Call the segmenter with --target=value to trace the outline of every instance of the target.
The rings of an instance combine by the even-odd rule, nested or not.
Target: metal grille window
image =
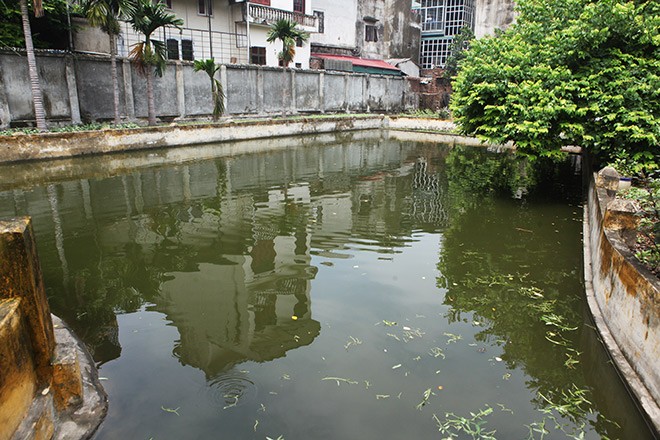
[[[266,65],[266,47],[250,47],[250,63],[257,65]]]
[[[293,10],[294,12],[304,14],[305,10],[305,1],[303,0],[294,0],[293,3]]]
[[[370,42],[377,42],[378,40],[377,29],[375,25],[371,25],[367,24],[366,26],[365,24],[365,41]]]
[[[443,23],[444,21],[444,12],[445,0],[421,0],[421,8],[422,30],[425,31],[442,31],[444,27]]]
[[[465,0],[446,0],[445,30],[444,34],[450,36],[457,35],[462,27],[467,24],[464,19],[465,13]]]
[[[421,59],[420,59],[423,69],[430,69],[438,67],[444,67],[446,61],[450,54],[451,44],[454,38],[448,37],[440,37],[438,38],[422,39],[421,55]]]

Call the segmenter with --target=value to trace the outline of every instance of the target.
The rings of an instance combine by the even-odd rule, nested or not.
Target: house
[[[281,18],[297,22],[302,30],[312,33],[318,32],[317,18],[312,14],[312,0],[162,0],[169,11],[185,21],[182,28],[166,27],[158,30],[154,38],[159,38],[166,43],[168,59],[194,61],[192,60],[214,58],[218,63],[255,64],[273,66],[278,66],[278,53],[282,50],[280,42],[266,43],[266,36],[272,24]],[[142,36],[132,30],[130,23],[124,22],[122,26],[122,32],[118,40],[118,55],[127,56],[132,45],[140,41]],[[292,65],[301,68],[309,68],[310,46],[301,42]],[[76,51],[98,51],[99,44],[85,38],[78,38],[75,43]]]
[[[314,0],[313,14],[319,19],[319,31],[311,36],[311,50],[316,56],[331,55],[354,57],[358,60],[353,65],[363,63],[359,60],[381,60],[395,58],[411,59],[416,63],[419,55],[420,32],[417,15],[412,9],[409,1],[391,0]],[[384,63],[382,68],[387,69]]]

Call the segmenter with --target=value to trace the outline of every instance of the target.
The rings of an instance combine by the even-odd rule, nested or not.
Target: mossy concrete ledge
[[[654,275],[638,262],[624,241],[630,233],[629,228],[634,226],[634,213],[623,210],[625,204],[617,203],[612,190],[597,186],[595,178],[591,176],[588,193],[588,203],[584,216],[585,283],[588,303],[601,337],[623,377],[656,431],[660,431],[660,283]]]
[[[314,135],[369,130],[413,131],[417,133],[424,132],[434,136],[433,141],[453,144],[458,143],[466,145],[484,145],[480,140],[455,134],[456,128],[453,122],[439,119],[401,116],[371,115],[332,115],[312,117],[294,117],[273,119],[243,120],[227,120],[217,123],[204,123],[185,125],[172,124],[163,126],[122,129],[109,128],[104,130],[58,133],[28,134],[19,133],[0,137],[0,163],[68,158],[80,156],[165,148],[175,148],[195,145],[214,144],[262,139],[271,139],[299,135]]]
[[[75,440],[89,438],[96,430],[107,412],[107,398],[100,384],[95,366],[85,347],[60,319],[51,315],[45,292],[30,218],[20,218],[0,222],[0,440],[36,439],[40,440],[61,439]]]

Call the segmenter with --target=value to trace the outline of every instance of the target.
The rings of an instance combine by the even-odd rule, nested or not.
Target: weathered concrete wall
[[[597,188],[593,177],[590,183],[588,205],[585,215],[584,229],[585,241],[585,277],[588,302],[600,333],[614,360],[655,427],[660,431],[660,339],[660,282],[651,273],[638,263],[621,238],[620,231],[607,229],[607,224],[622,224],[626,222],[608,222],[607,217],[619,215],[608,210],[608,205],[613,199],[601,188]]]
[[[218,77],[225,88],[227,114],[250,114],[263,115],[288,113],[338,111],[366,112],[375,109],[379,111],[400,111],[417,108],[418,99],[406,79],[347,73],[327,73],[315,70],[295,70],[246,65],[226,65]],[[43,89],[47,120],[73,123],[112,120],[114,116],[113,92],[109,57],[82,55],[38,54],[37,63]],[[208,117],[212,111],[210,82],[205,72],[195,72],[191,63],[173,62],[168,64],[162,78],[154,78],[154,92],[157,115],[166,121],[178,118]],[[21,53],[0,51],[0,129],[33,123],[34,118],[25,57]],[[146,79],[137,72],[127,60],[121,58],[118,62],[118,74],[120,94],[120,113],[128,121],[147,118]],[[366,88],[367,83],[374,85]]]
[[[394,0],[364,0],[357,2],[357,13],[355,25],[355,43],[357,55],[367,58],[379,59],[398,58],[409,58],[418,63],[421,40],[421,30],[416,12],[412,10],[410,2]],[[377,36],[377,41],[366,41],[365,30],[365,25],[375,25]]]
[[[515,21],[514,0],[476,0],[475,7],[475,28],[474,30],[476,38],[481,38],[488,35],[493,35],[497,29],[504,30]]]
[[[108,153],[146,149],[173,147],[255,139],[263,139],[304,134],[312,134],[385,128],[388,120],[383,116],[364,117],[342,117],[302,118],[274,120],[267,119],[259,121],[227,122],[219,124],[189,125],[144,128],[138,129],[113,129],[73,133],[53,133],[38,135],[20,135],[0,137],[0,162],[8,162],[65,158],[84,155]]]

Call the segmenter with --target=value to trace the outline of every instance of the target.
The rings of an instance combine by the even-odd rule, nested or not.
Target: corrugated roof
[[[388,63],[383,60],[367,59],[356,57],[339,55],[312,53],[313,57],[324,59],[343,60],[352,62],[354,66],[368,67],[381,69],[388,70],[400,71],[400,69]]]

